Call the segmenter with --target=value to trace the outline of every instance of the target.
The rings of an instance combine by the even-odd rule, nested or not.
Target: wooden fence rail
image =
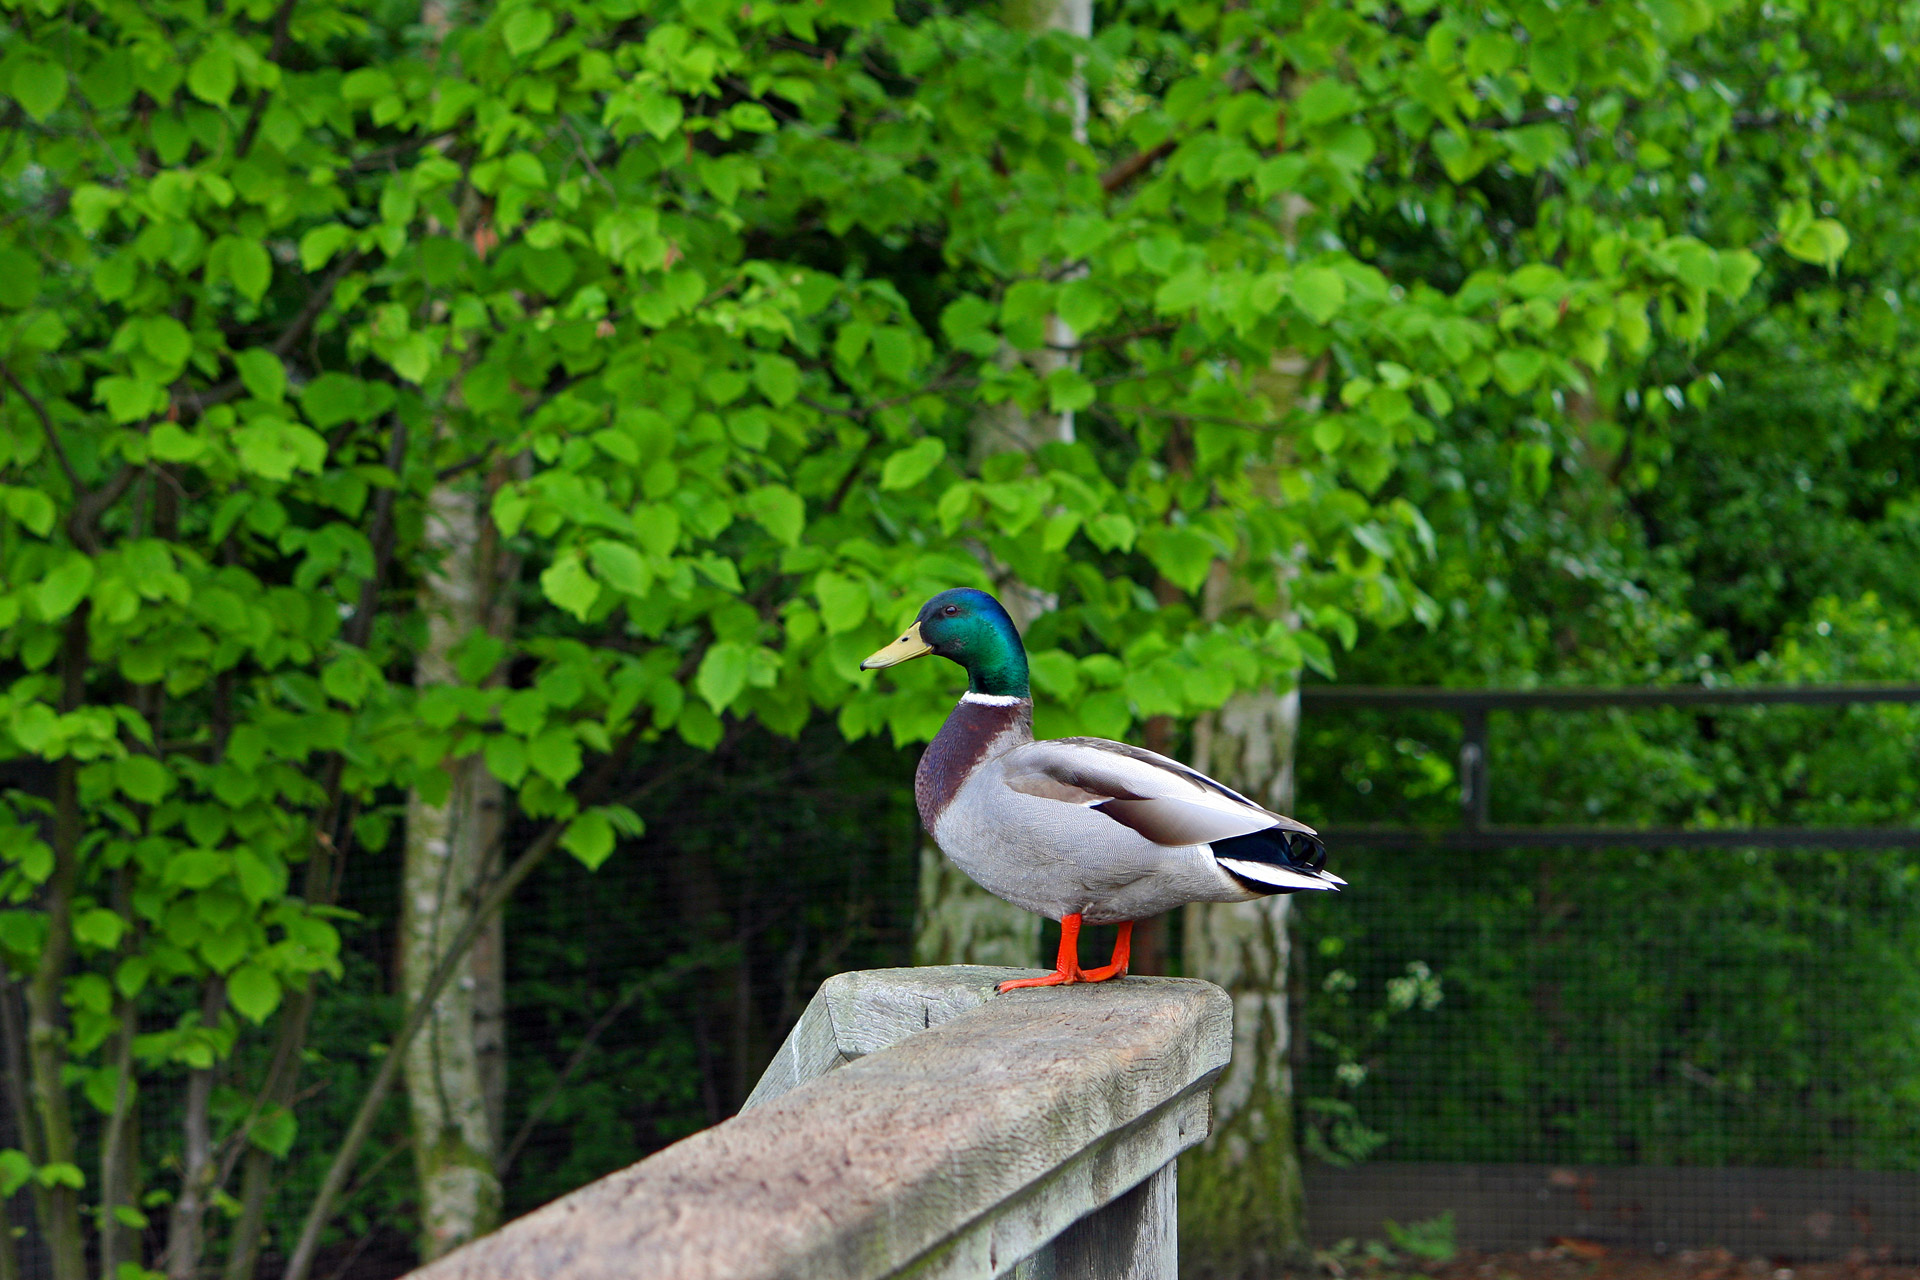
[[[992,995],[994,982],[1031,971],[955,966],[843,974],[825,983],[740,1115],[595,1182],[414,1273],[421,1280],[874,1280],[908,1276],[930,1280],[1172,1280],[1176,1273],[1174,1158],[1209,1131],[1209,1091],[1231,1050],[1231,1002],[1216,986],[1187,979],[1147,978]]]

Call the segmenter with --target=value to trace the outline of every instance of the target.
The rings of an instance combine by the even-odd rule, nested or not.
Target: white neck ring
[[[1011,696],[986,694],[969,691],[962,695],[962,703],[1002,707],[1018,705],[1028,699]]]

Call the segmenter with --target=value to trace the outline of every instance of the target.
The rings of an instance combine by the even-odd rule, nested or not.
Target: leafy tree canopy
[[[258,1023],[297,1051],[313,980],[338,964],[330,910],[343,860],[385,850],[401,793],[445,790],[444,760],[479,753],[553,845],[594,866],[640,823],[595,769],[643,739],[712,748],[732,717],[790,734],[828,714],[848,737],[928,735],[952,690],[925,664],[878,688],[854,669],[873,637],[938,587],[1015,579],[1059,599],[1029,637],[1046,730],[1120,735],[1143,717],[1192,715],[1309,665],[1325,672],[1363,626],[1442,617],[1424,561],[1439,549],[1418,485],[1394,477],[1460,423],[1522,423],[1501,451],[1522,479],[1551,470],[1554,433],[1637,395],[1649,356],[1695,349],[1761,271],[1760,241],[1830,270],[1848,237],[1807,199],[1720,224],[1657,201],[1677,157],[1716,152],[1740,121],[1669,63],[1716,32],[1718,3],[1115,3],[1085,40],[1008,10],[833,0],[386,5],[328,0],[237,5],[6,2],[0,85],[9,94],[0,231],[0,750],[13,760],[0,941],[40,1026],[34,1144],[60,1276],[77,1275],[82,1183],[65,1084],[110,1118],[129,1106],[120,1071],[211,1070]],[[517,633],[464,642],[458,684],[415,690],[409,660],[424,627],[410,603],[436,486],[482,487],[494,528],[531,566]],[[983,418],[1073,413],[1077,439],[996,455],[968,444]],[[256,1108],[231,1140],[291,1142]]]

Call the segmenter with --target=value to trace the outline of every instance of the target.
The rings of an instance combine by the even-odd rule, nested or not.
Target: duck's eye
[[[958,606],[950,605],[943,608],[943,613],[947,616],[956,616],[959,612]]]

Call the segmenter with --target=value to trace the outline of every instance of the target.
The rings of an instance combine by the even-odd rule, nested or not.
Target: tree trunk
[[[404,1077],[410,1103],[421,1211],[420,1257],[429,1261],[492,1229],[500,1219],[501,1189],[496,1169],[504,1080],[499,987],[503,935],[498,915],[433,1005],[428,1020],[407,1050]],[[503,788],[477,755],[445,762],[450,783],[443,799],[410,792],[403,877],[400,949],[403,996],[412,1004],[464,925],[498,859],[504,804]],[[495,605],[500,569],[483,487],[454,481],[438,485],[431,496],[424,541],[438,563],[422,582],[421,605],[428,619],[428,640],[416,664],[419,686],[459,681],[450,650],[478,628],[500,633],[505,616]]]
[[[1214,1129],[1205,1143],[1181,1157],[1179,1195],[1184,1275],[1212,1280],[1251,1280],[1272,1275],[1304,1252],[1304,1202],[1293,1120],[1288,993],[1290,894],[1235,904],[1197,904],[1185,908],[1185,968],[1188,976],[1209,980],[1228,990],[1234,1004],[1234,1054],[1213,1095]],[[1293,801],[1295,743],[1299,719],[1298,688],[1283,694],[1269,691],[1238,695],[1195,727],[1196,766],[1275,811],[1287,812]]]
[[[70,754],[55,762],[53,838],[54,868],[41,893],[49,925],[37,965],[26,985],[27,1024],[26,1035],[29,1086],[41,1157],[46,1164],[75,1165],[77,1146],[65,1073],[68,1062],[68,1031],[63,995],[73,948],[72,923],[74,900],[79,888],[79,855],[84,832],[78,789],[78,760]],[[61,1181],[36,1194],[39,1225],[50,1255],[52,1280],[86,1280],[85,1240],[77,1189]],[[87,608],[84,604],[68,618],[62,652],[62,712],[72,712],[84,702],[87,661]]]
[[[921,845],[913,961],[918,965],[975,964],[1030,966],[1040,959],[1041,919],[992,896],[975,884],[926,840]],[[1074,441],[1073,412],[1028,414],[1010,400],[980,413],[972,424],[970,452],[975,460],[1009,450],[1030,454],[1046,443]],[[1034,32],[1047,26],[1086,38],[1092,36],[1092,0],[1013,0],[1007,10],[1008,23]],[[1056,598],[1022,583],[989,559],[987,566],[1002,602],[1022,633],[1036,617],[1056,607]],[[1045,347],[1032,352],[1001,351],[1003,363],[1025,362],[1041,377],[1078,360],[1071,350],[1078,336],[1056,316],[1048,318]],[[1071,114],[1074,136],[1084,143],[1089,100],[1083,80],[1076,76],[1062,108]]]

